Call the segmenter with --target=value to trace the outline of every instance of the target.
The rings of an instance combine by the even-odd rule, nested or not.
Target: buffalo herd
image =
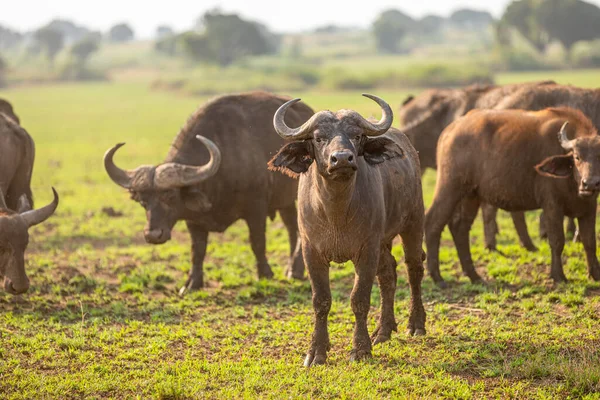
[[[313,334],[304,365],[325,364],[330,344],[327,322],[332,300],[329,275],[330,262],[354,262],[355,278],[350,300],[355,319],[351,360],[370,358],[372,345],[387,341],[397,328],[394,312],[397,261],[391,253],[393,239],[401,236],[410,292],[408,335],[425,335],[425,315],[421,292],[425,259],[429,274],[438,287],[447,287],[439,271],[439,251],[441,232],[448,225],[464,273],[474,282],[482,282],[471,259],[469,232],[481,207],[486,248],[496,250],[496,209],[509,210],[522,245],[530,251],[536,250],[525,223],[524,212],[541,208],[540,236],[547,237],[551,251],[551,278],[556,282],[567,282],[561,263],[565,241],[564,217],[569,218],[567,233],[582,242],[591,278],[600,282],[600,266],[596,253],[596,212],[600,181],[599,90],[583,89],[547,81],[502,86],[476,85],[458,89],[434,89],[406,99],[399,109],[399,129],[393,128],[393,110],[382,98],[364,94],[381,108],[381,120],[368,119],[352,110],[316,112],[299,100],[258,92],[221,96],[198,108],[176,136],[163,163],[125,170],[118,167],[114,155],[125,143],[118,143],[104,154],[104,167],[109,177],[145,209],[147,221],[142,233],[149,244],[162,244],[169,240],[175,223],[183,219],[191,236],[192,256],[189,277],[179,294],[204,287],[203,267],[209,232],[222,232],[239,219],[246,221],[259,279],[274,277],[266,255],[266,222],[279,214],[288,232],[290,248],[287,278],[303,279],[305,267],[311,282],[314,317]],[[0,270],[6,292],[17,295],[29,290],[24,254],[28,243],[28,228],[49,219],[59,204],[55,189],[53,202],[35,210],[30,184],[33,173],[35,146],[9,102],[0,98]],[[369,336],[367,320],[373,282],[377,281],[381,294],[381,311],[376,330]],[[426,168],[438,169],[433,203],[425,212],[421,177]]]

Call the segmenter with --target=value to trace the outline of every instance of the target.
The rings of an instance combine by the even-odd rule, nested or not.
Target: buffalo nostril
[[[332,156],[331,159],[332,162],[335,163],[338,161],[336,157],[334,156]]]
[[[354,155],[351,155],[348,157],[348,161],[351,162],[352,162],[354,157],[352,156]]]

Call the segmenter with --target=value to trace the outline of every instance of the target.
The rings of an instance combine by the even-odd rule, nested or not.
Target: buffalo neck
[[[310,179],[313,192],[311,205],[330,219],[345,218],[348,216],[349,212],[356,200],[357,193],[356,190],[356,183],[359,178],[359,170],[352,177],[347,180],[341,181],[337,181],[323,177],[314,165],[308,177]]]

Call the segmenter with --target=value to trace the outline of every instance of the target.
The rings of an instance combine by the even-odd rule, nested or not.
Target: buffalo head
[[[542,175],[557,178],[567,178],[572,177],[576,180],[578,188],[578,194],[582,197],[587,197],[595,195],[600,191],[600,137],[592,126],[588,127],[594,132],[585,132],[589,134],[569,140],[567,136],[567,130],[568,122],[565,122],[559,132],[558,137],[561,147],[570,153],[564,155],[560,155],[549,157],[536,166],[536,170]]]
[[[0,189],[0,276],[4,276],[4,289],[9,293],[15,295],[25,293],[29,287],[29,280],[25,272],[24,253],[29,241],[28,229],[33,226],[43,222],[53,214],[57,207],[59,199],[57,193],[53,188],[54,200],[48,205],[38,210],[22,211],[30,207],[24,194],[20,201],[19,213],[9,210],[5,203],[2,191]]]
[[[197,192],[194,186],[208,179],[216,174],[221,162],[221,153],[215,143],[208,139],[199,135],[195,137],[208,148],[211,158],[206,165],[198,166],[186,165],[172,162],[154,166],[142,166],[130,171],[120,169],[114,163],[113,158],[114,154],[124,143],[118,144],[107,151],[104,157],[105,169],[112,180],[120,186],[129,190],[132,198],[143,206],[146,211],[147,223],[144,232],[145,240],[152,244],[161,244],[169,240],[171,236],[171,230],[177,221],[194,212],[204,212],[209,210],[211,206],[207,198],[201,193]]]
[[[386,102],[375,96],[365,94],[363,95],[377,102],[382,109],[383,115],[379,122],[370,122],[353,110],[341,110],[336,113],[328,111],[321,111],[312,116],[308,121],[298,128],[289,128],[284,121],[286,110],[301,99],[291,100],[281,106],[274,115],[274,126],[276,131],[283,139],[295,141],[282,148],[269,163],[270,169],[279,170],[291,176],[306,172],[314,160],[319,174],[327,179],[336,180],[347,180],[354,176],[358,166],[358,158],[362,156],[370,164],[378,164],[390,158],[398,156],[400,151],[391,139],[384,137],[374,138],[386,133],[391,126],[393,118],[392,110]]]

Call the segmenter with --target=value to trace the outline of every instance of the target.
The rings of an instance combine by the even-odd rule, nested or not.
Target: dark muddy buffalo
[[[476,109],[490,109],[495,107],[507,97],[520,91],[553,85],[553,80],[500,86],[492,85],[473,85],[460,89],[433,89],[425,91],[416,97],[410,97],[404,102],[399,111],[399,118],[402,124],[402,130],[412,142],[419,154],[422,174],[428,168],[437,169],[436,152],[439,136],[448,125],[471,110]],[[497,209],[482,203],[482,214],[484,225],[484,233],[486,248],[496,250],[496,235],[498,231],[496,220]],[[511,216],[521,243],[525,248],[531,251],[538,250],[528,234],[524,213],[514,212]],[[574,233],[575,227],[570,224],[569,231]]]
[[[59,199],[55,190],[53,188],[54,199],[50,204],[38,210],[31,210],[26,196],[22,196],[20,200],[20,209],[18,213],[9,208],[4,200],[3,192],[0,189],[0,277],[4,277],[4,289],[9,293],[15,295],[25,293],[29,289],[30,283],[25,270],[24,254],[29,241],[28,229],[33,226],[42,223],[52,215],[57,208]]]
[[[578,110],[567,108],[554,108],[535,112],[516,110],[475,110],[450,125],[443,133],[438,144],[438,171],[434,200],[426,215],[425,225],[429,272],[437,285],[445,285],[440,275],[438,257],[441,231],[448,222],[456,245],[463,271],[474,283],[482,280],[474,268],[470,253],[469,232],[481,201],[509,211],[522,211],[542,209],[547,219],[549,244],[552,252],[551,276],[555,282],[567,281],[563,271],[561,256],[565,241],[562,223],[565,215],[578,219],[581,237],[587,258],[590,277],[600,281],[600,268],[596,254],[595,224],[598,192],[600,188],[600,137],[590,120]],[[460,219],[451,218],[456,207],[461,207]]]
[[[3,102],[9,105],[6,101],[0,99],[0,189],[5,195],[5,203],[10,210],[17,211],[19,204],[19,199],[25,194],[28,204],[33,207],[33,198],[30,185],[33,169],[35,154],[35,146],[32,138],[18,123],[18,118],[7,112],[12,112],[12,107],[8,108],[3,106]]]
[[[172,228],[178,220],[185,220],[192,239],[192,266],[188,280],[181,292],[200,288],[204,285],[203,266],[209,232],[222,232],[240,218],[248,224],[252,249],[256,257],[259,277],[271,278],[273,274],[265,255],[265,233],[267,216],[273,218],[278,211],[288,231],[291,249],[291,256],[288,276],[302,278],[304,270],[301,250],[297,244],[297,215],[295,205],[297,182],[290,178],[268,171],[266,166],[269,159],[284,143],[277,139],[271,122],[273,114],[287,99],[263,92],[254,92],[219,97],[200,108],[187,122],[175,139],[164,162],[157,166],[143,166],[131,171],[120,170],[113,162],[113,154],[124,144],[119,144],[108,151],[104,158],[106,171],[114,182],[130,191],[132,198],[146,208],[147,222],[144,233],[147,243],[160,244],[169,240]],[[288,123],[299,124],[312,116],[313,112],[306,104],[297,104],[288,115]]]
[[[418,156],[406,136],[396,130],[389,131],[393,118],[390,106],[375,96],[365,95],[378,103],[384,112],[380,122],[369,122],[352,110],[342,110],[337,112],[321,111],[298,128],[291,128],[284,120],[286,113],[299,99],[290,101],[281,107],[274,116],[274,126],[281,137],[294,141],[283,147],[270,163],[270,168],[299,178],[298,200],[300,233],[305,262],[312,285],[315,322],[312,340],[305,362],[306,366],[325,363],[330,344],[327,326],[327,321],[332,301],[329,280],[329,265],[331,261],[340,262],[352,260],[355,266],[355,282],[351,297],[351,306],[356,317],[351,360],[360,360],[371,356],[372,343],[367,330],[367,319],[372,285],[376,276],[381,292],[381,315],[378,326],[372,336],[373,344],[387,341],[397,326],[394,315],[394,300],[396,285],[396,261],[391,253],[392,241],[398,234],[402,237],[411,293],[411,306],[408,324],[409,334],[425,334],[425,313],[421,297],[421,282],[423,275],[423,203]]]

